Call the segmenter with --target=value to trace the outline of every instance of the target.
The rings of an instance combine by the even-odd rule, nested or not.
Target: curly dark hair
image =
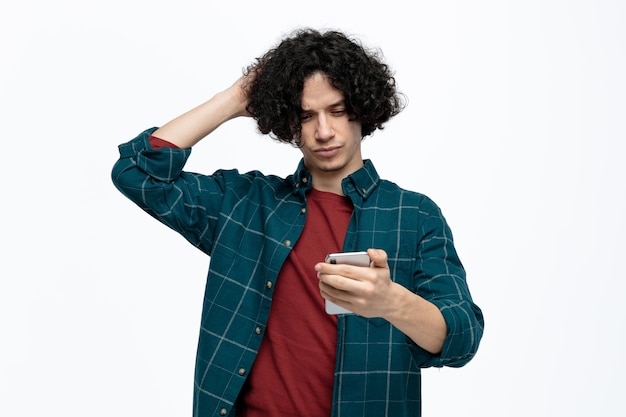
[[[395,80],[388,66],[382,60],[379,53],[367,50],[358,42],[337,31],[322,32],[314,29],[299,29],[280,42],[275,48],[271,49],[244,70],[244,74],[253,73],[252,81],[247,87],[249,102],[247,109],[256,121],[260,132],[280,141],[297,144],[301,137],[300,117],[302,113],[301,102],[303,86],[307,78],[317,72],[321,72],[326,75],[334,87],[344,93],[346,110],[351,120],[361,123],[363,138],[371,134],[377,129],[383,129],[384,123],[404,109],[403,96],[397,92]]]

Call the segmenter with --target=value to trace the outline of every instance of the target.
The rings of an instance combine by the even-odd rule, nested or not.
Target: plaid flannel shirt
[[[273,290],[281,267],[298,239],[306,220],[306,192],[311,186],[311,178],[302,161],[294,174],[284,178],[264,175],[256,171],[242,174],[235,170],[220,170],[210,176],[182,171],[191,149],[152,149],[148,139],[154,127],[119,147],[120,157],[113,169],[112,178],[117,188],[148,213],[183,236],[192,244],[211,257],[204,299],[194,379],[194,417],[235,416],[236,400],[259,349],[271,306]],[[343,180],[342,187],[354,206],[343,249],[347,251],[381,248],[387,252],[392,279],[438,306],[447,322],[448,332],[441,354],[433,355],[422,349],[384,319],[341,314],[338,319],[336,363],[332,411],[333,417],[382,416],[419,416],[421,412],[421,367],[463,366],[475,355],[482,335],[484,322],[481,310],[474,304],[467,285],[464,270],[455,250],[451,232],[439,208],[425,195],[401,189],[394,183],[380,179],[372,163],[366,160],[364,167]]]

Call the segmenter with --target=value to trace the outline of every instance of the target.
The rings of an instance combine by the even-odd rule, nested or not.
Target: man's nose
[[[318,118],[318,123],[316,129],[316,139],[321,140],[327,140],[333,137],[335,133],[330,120],[326,115],[320,115]]]

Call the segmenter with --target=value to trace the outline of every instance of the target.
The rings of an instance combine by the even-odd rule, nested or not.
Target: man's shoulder
[[[436,203],[427,195],[418,191],[405,188],[390,180],[384,179],[379,179],[379,191],[383,193],[396,196],[404,201],[416,204],[422,204],[426,206],[436,206]]]
[[[284,177],[272,174],[266,174],[258,170],[254,170],[243,172],[236,168],[223,168],[215,171],[212,175],[213,176],[223,177],[231,180],[242,179],[250,182],[255,181],[280,184],[291,183],[293,175],[291,175]]]
[[[255,170],[243,172],[237,169],[219,169],[209,176],[214,180],[220,182],[225,190],[229,189],[242,191],[246,190],[246,192],[253,190],[263,193],[283,194],[294,191],[294,184],[293,175],[282,177],[278,175],[269,174],[265,174],[261,171]]]

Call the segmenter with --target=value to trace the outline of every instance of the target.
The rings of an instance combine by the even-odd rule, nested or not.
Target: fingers
[[[371,260],[370,267],[355,266],[348,264],[339,264],[319,263],[314,266],[318,276],[322,281],[336,288],[344,290],[349,290],[354,282],[350,282],[350,280],[358,281],[371,281],[375,280],[380,272],[375,269],[380,268],[388,270],[387,255],[385,251],[380,249],[368,249],[368,254]],[[346,281],[345,278],[351,279]]]
[[[345,291],[351,291],[361,282],[371,279],[372,278],[367,276],[370,274],[369,267],[360,267],[344,264],[331,265],[324,263],[320,263],[316,265],[317,276],[320,280],[322,282],[334,288]]]
[[[367,317],[380,315],[382,306],[388,305],[387,294],[392,283],[388,264],[386,251],[378,249],[369,249],[368,254],[371,260],[370,266],[361,267],[344,264],[336,264],[318,263],[315,267],[320,282],[319,286],[322,297],[359,314]]]
[[[387,254],[384,250],[380,249],[375,249],[371,248],[367,251],[371,261],[371,266],[381,268],[388,268],[388,259]]]
[[[332,286],[327,284],[320,280],[319,284],[319,288],[321,296],[325,299],[339,306],[354,312],[357,307],[354,303],[359,301],[359,300],[354,293],[338,289]]]

